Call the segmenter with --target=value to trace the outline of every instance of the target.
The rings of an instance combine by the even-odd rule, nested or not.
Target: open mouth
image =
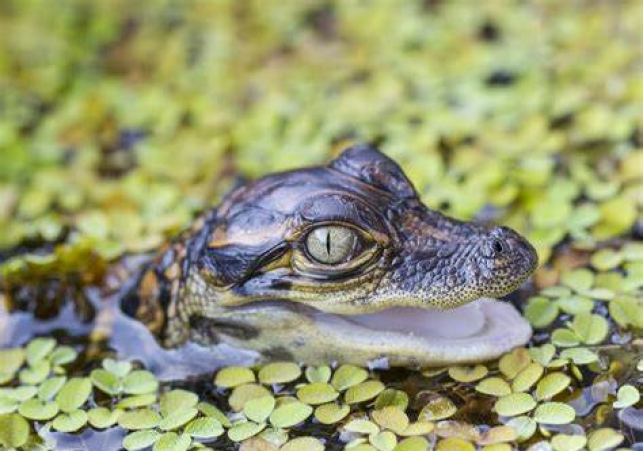
[[[475,302],[447,310],[438,310],[407,307],[391,308],[375,313],[349,316],[345,317],[348,321],[375,331],[385,331],[401,333],[429,339],[434,338],[446,338],[457,339],[471,337],[481,333],[487,323],[487,318],[480,302]]]
[[[514,348],[526,344],[532,335],[531,327],[511,304],[489,298],[483,298],[457,308],[449,310],[440,310],[413,308],[391,308],[376,313],[348,316],[329,314],[317,311],[306,313],[312,320],[318,332],[316,337],[327,337],[334,342],[334,349],[345,355],[386,357],[392,366],[412,364],[423,366],[438,366],[450,364],[470,363],[493,359]]]

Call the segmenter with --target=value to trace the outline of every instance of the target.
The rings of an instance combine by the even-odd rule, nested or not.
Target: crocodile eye
[[[327,264],[335,264],[344,262],[353,257],[358,240],[357,232],[348,227],[336,226],[322,226],[311,231],[306,238],[306,249],[308,254],[315,260],[320,263]]]

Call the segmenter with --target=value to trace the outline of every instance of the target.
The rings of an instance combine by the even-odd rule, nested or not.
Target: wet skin
[[[333,361],[361,363],[384,357],[390,365],[428,366],[479,361],[492,358],[529,340],[531,329],[510,304],[488,299],[465,305],[482,298],[503,296],[517,289],[528,278],[537,265],[537,254],[528,242],[511,228],[458,221],[426,207],[398,165],[371,146],[350,147],[326,166],[272,174],[232,191],[218,208],[207,213],[156,257],[121,301],[123,310],[144,322],[166,347],[176,347],[192,341],[206,346],[229,345],[257,350],[268,358],[290,358],[312,364]]]

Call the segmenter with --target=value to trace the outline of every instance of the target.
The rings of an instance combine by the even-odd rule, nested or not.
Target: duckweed
[[[554,425],[566,424],[570,423],[574,420],[576,413],[573,407],[563,403],[555,402],[546,402],[546,403],[539,404],[534,413],[534,420],[539,423]]]
[[[624,432],[609,427],[621,413],[642,409],[637,383],[643,364],[638,356],[643,325],[643,250],[640,220],[643,155],[641,148],[637,51],[631,41],[641,27],[637,2],[606,2],[594,5],[539,2],[502,6],[483,1],[477,10],[462,2],[349,2],[261,4],[148,4],[120,1],[84,3],[9,2],[0,18],[0,26],[11,38],[0,41],[3,116],[0,120],[0,304],[44,315],[43,304],[57,314],[63,298],[72,297],[77,313],[89,325],[94,313],[85,308],[84,287],[103,285],[120,256],[154,249],[191,222],[195,214],[217,202],[237,172],[249,176],[323,161],[350,142],[374,141],[402,163],[426,203],[458,217],[507,224],[523,232],[538,249],[541,265],[530,285],[518,294],[516,303],[537,333],[527,349],[520,348],[489,364],[404,373],[370,370],[351,365],[303,367],[294,362],[221,369],[205,388],[188,381],[162,382],[138,363],[103,357],[93,337],[88,346],[64,334],[33,339],[23,346],[0,351],[0,447],[31,449],[53,448],[40,434],[127,425],[124,448],[165,450],[232,446],[230,440],[246,451],[316,449],[351,445],[354,451],[422,451],[431,448],[503,451],[510,448],[602,451],[630,445]],[[336,443],[337,433],[357,420],[369,424],[349,442]],[[284,429],[290,410],[304,420]],[[486,432],[476,426],[477,420],[490,423]],[[471,411],[490,412],[483,420]]]

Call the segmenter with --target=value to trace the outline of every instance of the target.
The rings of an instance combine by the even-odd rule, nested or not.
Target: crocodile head
[[[371,146],[356,146],[348,149],[328,165],[269,175],[232,192],[192,238],[194,250],[184,265],[183,281],[166,309],[165,343],[170,347],[191,340],[206,344],[225,343],[258,350],[267,355],[293,358],[310,363],[337,361],[361,363],[385,357],[389,364],[427,366],[477,361],[492,358],[529,340],[531,329],[510,304],[490,299],[511,293],[527,279],[538,264],[534,248],[513,229],[459,221],[427,208],[398,165]]]

